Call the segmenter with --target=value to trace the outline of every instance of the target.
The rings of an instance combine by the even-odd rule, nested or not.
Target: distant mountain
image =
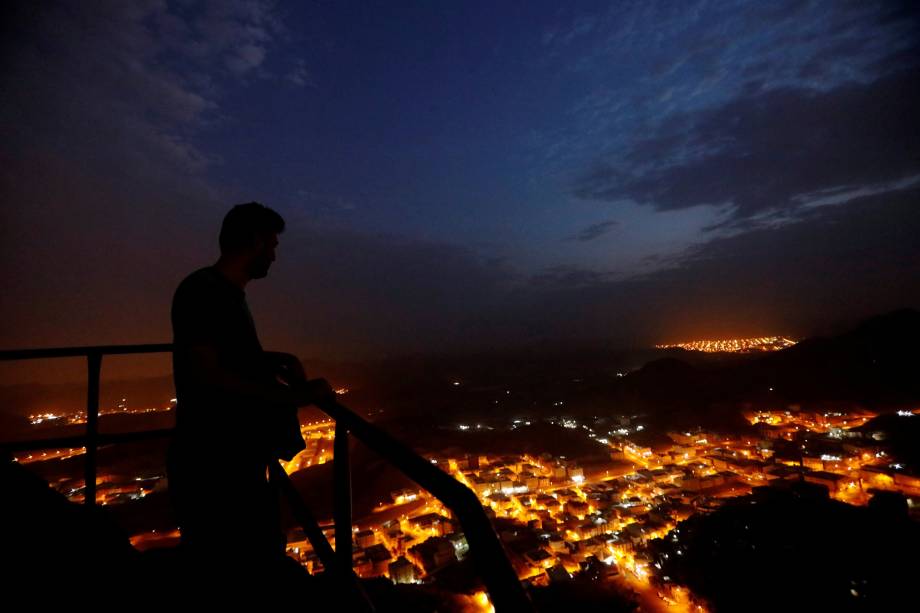
[[[920,313],[914,310],[901,310],[866,320],[851,331],[835,337],[810,339],[786,350],[765,356],[749,366],[748,376],[771,377],[784,387],[778,391],[806,402],[812,399],[825,400],[837,397],[864,404],[887,405],[915,402],[920,398]]]
[[[85,383],[40,384],[35,383],[0,386],[0,423],[4,435],[15,434],[11,432],[28,423],[25,419],[28,415],[48,411],[58,412],[85,411],[87,400],[87,388]],[[174,392],[172,375],[126,380],[100,381],[100,409],[115,408],[120,400],[125,399],[128,408],[132,409],[168,406]],[[7,435],[2,438],[13,438]]]
[[[611,393],[618,402],[635,411],[648,412],[665,419],[709,421],[726,417],[728,407],[734,412],[740,404],[763,408],[775,408],[795,404],[805,407],[830,408],[856,405],[880,409],[920,405],[920,312],[914,310],[901,310],[866,320],[850,331],[835,337],[807,339],[787,349],[741,360],[731,356],[722,361],[711,359],[690,364],[694,356],[687,354],[686,359],[666,358],[651,362],[612,386]]]

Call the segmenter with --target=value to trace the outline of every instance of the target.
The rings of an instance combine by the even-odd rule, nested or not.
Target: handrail
[[[383,430],[369,423],[339,403],[329,402],[318,407],[336,420],[336,431],[335,452],[339,451],[338,441],[340,425],[372,450],[379,454],[446,505],[459,520],[470,548],[471,553],[496,610],[507,611],[525,611],[533,609],[530,600],[517,577],[492,526],[479,501],[471,490]],[[340,517],[336,515],[335,520],[338,526]],[[334,512],[339,513],[341,508],[335,507]]]
[[[528,596],[517,577],[481,504],[471,490],[383,430],[375,426],[337,402],[328,402],[318,407],[336,421],[334,448],[334,511],[336,538],[335,565],[338,574],[354,576],[351,567],[351,482],[348,455],[348,434],[352,435],[388,461],[446,505],[458,519],[469,544],[471,555],[497,611],[527,611],[533,608]],[[103,355],[172,352],[173,344],[141,344],[7,350],[0,350],[0,361],[68,357],[86,357],[88,361],[87,432],[79,436],[23,441],[0,442],[0,447],[10,450],[25,450],[85,446],[85,505],[95,505],[96,453],[97,445],[169,436],[172,428],[132,433],[102,434],[98,432],[98,410],[101,363]],[[303,501],[279,467],[271,469],[276,481],[289,498],[296,516],[325,566],[329,566],[331,548]]]
[[[105,355],[128,354],[160,353],[172,351],[173,345],[169,343],[159,344],[109,345],[97,346],[83,346],[59,348],[35,348],[11,350],[0,350],[0,361],[4,361],[45,358],[76,357],[83,357],[95,354]]]
[[[86,357],[88,362],[87,393],[86,433],[78,437],[71,437],[75,444],[67,444],[59,446],[86,446],[86,458],[84,464],[84,503],[89,506],[95,506],[96,490],[96,455],[98,446],[102,438],[98,431],[98,414],[99,390],[102,356],[109,354],[134,354],[172,352],[172,344],[136,344],[127,345],[84,346],[59,348],[37,348],[0,351],[0,361],[8,361],[45,358]],[[3,447],[15,450],[15,444],[2,443]],[[32,448],[50,448],[47,441],[40,441],[41,447]]]

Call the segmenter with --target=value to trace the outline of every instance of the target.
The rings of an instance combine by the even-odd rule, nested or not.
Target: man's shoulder
[[[213,266],[209,266],[200,268],[190,273],[178,284],[176,291],[176,295],[184,294],[189,292],[213,290],[219,287]]]
[[[171,318],[174,335],[174,342],[179,343],[191,336],[199,335],[205,330],[219,325],[226,312],[226,296],[212,267],[204,267],[196,270],[186,276],[179,284],[174,293],[171,306]]]
[[[187,284],[204,283],[212,283],[216,280],[215,276],[216,272],[213,266],[204,266],[188,274],[180,283],[180,287]]]
[[[178,285],[174,293],[172,301],[172,308],[173,314],[186,312],[190,310],[195,311],[207,304],[211,305],[223,302],[224,298],[223,288],[216,277],[213,267],[204,267],[194,271],[186,276]]]

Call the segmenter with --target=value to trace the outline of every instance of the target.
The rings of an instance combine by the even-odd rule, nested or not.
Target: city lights
[[[690,351],[711,352],[761,352],[781,350],[795,345],[796,341],[780,336],[761,337],[738,339],[706,340],[701,340],[667,344],[658,344],[655,348],[662,349],[680,348]]]

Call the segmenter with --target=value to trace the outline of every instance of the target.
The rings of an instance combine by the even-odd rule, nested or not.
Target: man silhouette
[[[279,423],[294,428],[294,439],[303,447],[296,421],[295,408],[335,398],[325,379],[307,380],[299,360],[291,354],[263,351],[244,295],[248,281],[266,277],[285,223],[278,213],[256,201],[234,206],[225,216],[219,238],[221,254],[216,264],[194,271],[180,283],[173,298],[171,315],[174,337],[173,364],[177,400],[176,429],[168,454],[168,476],[170,496],[180,529],[182,546],[196,571],[243,583],[232,585],[235,589],[276,576],[286,567],[285,542],[279,523],[278,493],[267,480],[267,465],[279,458]]]

